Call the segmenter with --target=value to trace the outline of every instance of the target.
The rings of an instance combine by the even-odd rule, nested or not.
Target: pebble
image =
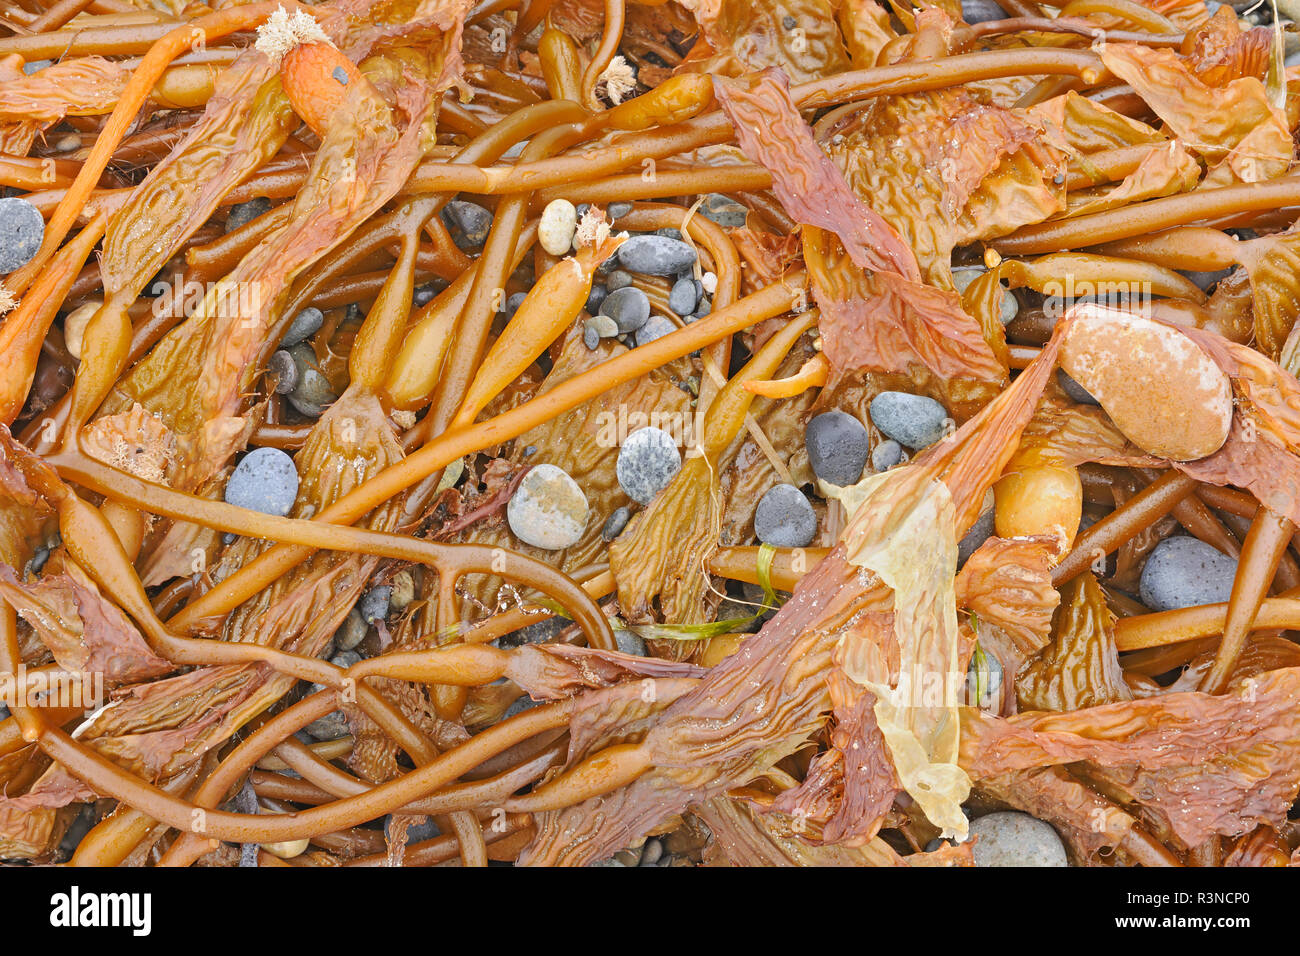
[[[621,333],[632,333],[645,325],[650,315],[650,305],[647,295],[640,289],[629,286],[609,292],[600,308],[600,313],[615,319]]]
[[[1058,369],[1058,379],[1059,383],[1068,396],[1077,403],[1095,406],[1099,405],[1096,399],[1076,381],[1063,370]]]
[[[887,391],[879,394],[871,402],[870,415],[875,426],[883,433],[908,448],[915,449],[923,448],[944,437],[947,412],[940,403],[930,398],[903,392]]]
[[[670,291],[668,304],[670,309],[678,315],[685,316],[694,312],[698,304],[700,295],[700,288],[694,279],[689,277],[682,277],[675,282]]]
[[[1007,14],[1000,6],[990,0],[961,0],[962,17],[965,22],[972,25],[983,22],[1007,19]]]
[[[64,320],[64,329],[65,345],[69,353],[79,361],[82,357],[82,345],[85,331],[90,321],[103,305],[101,300],[95,299],[85,303],[67,315]]]
[[[712,272],[704,272],[701,276],[700,282],[703,292],[711,296],[716,292],[718,281],[717,275]]]
[[[521,292],[516,292],[507,297],[500,312],[509,320],[513,317],[527,296],[527,293]]]
[[[287,396],[291,405],[302,414],[309,417],[319,417],[325,408],[335,400],[336,396],[327,378],[316,368],[307,366],[299,362],[299,379],[293,391]]]
[[[509,719],[521,713],[538,705],[539,701],[535,701],[525,692],[521,697],[517,698],[507,709],[503,715],[503,719]]]
[[[461,249],[471,249],[482,245],[487,239],[492,223],[492,212],[480,205],[462,200],[455,200],[448,203],[441,212],[444,223],[453,230],[453,240]]]
[[[645,842],[638,865],[643,866],[651,866],[656,865],[664,854],[662,843],[658,839],[650,838]]]
[[[617,256],[621,265],[631,272],[654,275],[676,275],[688,269],[696,263],[697,253],[691,246],[680,240],[658,235],[638,235],[626,240],[618,249]]]
[[[281,342],[281,349],[288,349],[303,342],[318,331],[322,326],[324,319],[323,312],[315,307],[308,307],[299,312],[292,321]]]
[[[7,274],[27,264],[39,249],[44,236],[45,224],[41,214],[34,205],[22,198],[11,197],[0,199],[0,273]]]
[[[554,256],[565,256],[570,250],[576,229],[578,213],[574,205],[566,199],[556,199],[547,204],[538,223],[538,241],[546,252]]]
[[[962,566],[978,548],[994,534],[995,526],[996,508],[990,508],[983,512],[963,537],[958,541],[958,569]]]
[[[299,486],[299,477],[292,458],[282,450],[267,447],[256,449],[245,456],[236,467],[226,484],[224,499],[227,503],[266,514],[287,516],[293,507]]]
[[[596,350],[599,346],[601,338],[598,332],[590,324],[584,325],[583,336],[584,346],[590,351]]]
[[[704,201],[699,208],[699,213],[719,226],[733,228],[745,227],[748,210],[745,206],[725,195],[717,193],[712,193],[707,195]]]
[[[632,499],[643,505],[649,504],[659,492],[668,485],[681,468],[681,457],[674,440],[667,432],[655,427],[645,427],[630,433],[620,448],[616,466],[616,475],[621,488]]]
[[[82,145],[81,135],[75,132],[71,132],[59,137],[54,143],[54,149],[58,152],[71,152],[80,149]]]
[[[996,713],[1000,712],[1003,700],[1004,682],[1004,670],[1000,660],[995,654],[984,652],[982,660],[973,655],[968,670],[965,704]]]
[[[769,489],[759,501],[754,518],[755,534],[762,543],[781,548],[797,548],[809,546],[817,533],[817,517],[809,501],[799,489],[789,484],[778,484]]]
[[[1008,811],[988,814],[971,821],[970,833],[980,838],[973,847],[974,865],[981,867],[1068,867],[1069,863],[1062,841],[1052,826],[1025,813]]]
[[[595,314],[585,322],[586,327],[594,330],[599,338],[614,338],[620,334],[620,330],[616,321],[608,315]]]
[[[274,352],[268,363],[268,372],[274,377],[275,383],[274,390],[276,394],[286,395],[292,392],[297,385],[298,377],[298,371],[292,355],[283,349]]]
[[[311,722],[304,728],[309,735],[319,741],[325,741],[338,739],[347,736],[350,732],[348,724],[342,711],[334,711]]]
[[[1229,275],[1234,270],[1230,268],[1216,271],[1190,271],[1178,270],[1203,291],[1207,292],[1218,282]],[[1287,66],[1293,65],[1288,62]]]
[[[702,296],[699,304],[692,318],[702,318],[710,314],[712,307],[712,300],[707,296]]]
[[[1149,319],[1092,306],[1077,306],[1060,352],[1060,366],[1096,399],[1126,438],[1150,454],[1178,461],[1195,460],[1215,453],[1226,440],[1232,420],[1233,402],[1229,378],[1205,351],[1178,330]]]
[[[363,593],[357,607],[363,619],[368,625],[387,618],[392,592],[391,586],[376,586]]]
[[[618,651],[633,656],[647,656],[648,652],[644,640],[632,632],[624,630],[615,630],[614,634]]]
[[[617,219],[627,215],[633,210],[633,204],[628,202],[616,202],[609,205],[607,211],[608,215],[611,220]]]
[[[548,550],[560,550],[574,545],[581,539],[588,520],[589,504],[579,485],[561,468],[548,464],[541,464],[532,468],[520,483],[507,505],[507,519],[513,533],[525,543]]]
[[[811,467],[819,479],[838,486],[849,486],[859,481],[868,456],[868,432],[856,417],[842,411],[834,410],[817,415],[808,422],[805,431],[805,442]]]
[[[413,305],[416,307],[422,307],[426,305],[436,297],[437,291],[432,287],[428,285],[417,286],[413,291]]]
[[[355,665],[363,659],[362,655],[352,650],[347,650],[334,654],[330,659],[330,663],[337,667],[345,669]]]
[[[391,584],[391,591],[389,599],[389,605],[391,610],[399,612],[411,604],[415,597],[415,584],[413,574],[409,571],[402,571],[394,575]]]
[[[630,510],[624,506],[618,508],[610,514],[602,528],[602,537],[605,542],[612,542],[624,530],[630,519]]]
[[[272,207],[271,201],[265,197],[256,197],[245,202],[232,205],[227,215],[226,224],[227,232],[233,232],[270,211]]]
[[[355,606],[349,613],[337,631],[334,637],[335,647],[342,651],[350,651],[360,644],[367,634],[367,625],[359,610]]]
[[[677,330],[678,326],[670,319],[661,315],[654,315],[635,332],[636,346],[644,346]]]
[[[985,273],[987,269],[981,266],[956,267],[952,271],[954,283],[958,292],[963,294],[976,278]],[[1019,302],[1012,293],[1005,289],[1001,298],[1001,309],[1000,320],[1005,327],[1019,315]]]
[[[632,285],[633,278],[631,274],[623,270],[616,269],[609,272],[606,278],[605,285],[607,293],[612,293],[618,290]]]
[[[53,61],[46,59],[41,60],[36,60],[25,62],[23,66],[23,70],[26,75],[31,75],[51,65]]]
[[[905,452],[901,445],[892,439],[887,439],[876,446],[872,451],[871,456],[872,470],[876,473],[884,472],[897,465],[903,460]]]
[[[585,304],[585,308],[589,315],[593,315],[597,314],[608,293],[608,291],[604,285],[598,284],[593,284]]]
[[[408,847],[413,844],[434,839],[441,835],[441,831],[434,820],[427,816],[421,816],[417,819],[410,819],[415,815],[407,813],[407,823],[405,831],[405,843]],[[384,819],[384,832],[386,839],[392,840],[391,827],[394,815],[390,814]]]
[[[1163,539],[1147,558],[1140,579],[1140,595],[1143,603],[1154,612],[1228,601],[1237,569],[1237,560],[1219,551],[1208,544],[1190,536],[1179,535]]]

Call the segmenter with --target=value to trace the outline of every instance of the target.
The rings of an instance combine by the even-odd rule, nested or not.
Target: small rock
[[[507,321],[513,317],[526,298],[527,293],[521,292],[510,294],[506,299],[500,312],[506,317]]]
[[[1140,595],[1143,603],[1154,612],[1229,601],[1238,561],[1208,544],[1190,536],[1179,535],[1163,539],[1147,558],[1140,579]]]
[[[632,333],[641,328],[650,317],[650,305],[647,295],[638,288],[627,286],[608,293],[600,308],[601,313],[614,319],[621,333]]]
[[[1230,268],[1221,270],[1204,272],[1200,271],[1179,271],[1203,291],[1207,292],[1218,282],[1229,275],[1234,270]],[[1288,62],[1287,66],[1293,65]]]
[[[674,440],[667,432],[655,427],[644,427],[631,433],[620,448],[616,465],[616,475],[621,488],[632,499],[643,505],[649,504],[659,492],[666,487],[681,468],[681,457]]]
[[[670,291],[668,304],[670,309],[678,315],[685,316],[694,312],[698,304],[699,298],[699,287],[694,279],[689,277],[684,277],[677,280]]]
[[[589,508],[587,500],[580,487],[566,472],[554,465],[540,464],[532,468],[520,483],[507,505],[507,519],[513,533],[525,543],[548,550],[560,550],[574,545],[581,539],[587,523]]]
[[[707,296],[702,296],[698,305],[693,315],[693,318],[701,318],[710,314],[712,309],[712,300]]]
[[[631,274],[623,270],[614,269],[607,274],[605,285],[608,293],[612,293],[618,290],[626,287],[632,284],[633,278]],[[615,261],[612,259],[606,261]]]
[[[299,486],[299,477],[292,458],[282,450],[267,447],[256,449],[245,456],[238,464],[227,483],[223,497],[227,503],[266,514],[287,516],[293,507]]]
[[[503,715],[503,719],[509,719],[521,713],[538,705],[540,702],[534,700],[525,692],[521,697],[517,698],[507,709]]]
[[[712,193],[707,195],[704,201],[699,208],[699,213],[719,226],[731,228],[745,227],[748,210],[745,206],[727,196],[717,193]]]
[[[651,866],[657,864],[664,854],[663,847],[659,840],[655,838],[648,838],[642,849],[641,857],[638,865],[643,866]]]
[[[630,213],[633,208],[633,204],[628,202],[616,202],[610,204],[607,209],[608,216],[612,220],[624,217]]]
[[[1009,811],[988,814],[971,821],[970,834],[980,837],[973,847],[973,854],[976,867],[1067,867],[1069,863],[1063,843],[1052,826],[1025,813]]]
[[[976,521],[958,543],[958,568],[960,568],[979,547],[994,534],[996,509],[991,507],[981,514]]]
[[[599,347],[601,338],[598,332],[589,324],[584,326],[583,335],[584,346],[589,350],[594,351]]]
[[[0,273],[7,274],[27,264],[39,249],[44,236],[45,222],[38,209],[25,199],[14,197],[0,199]]]
[[[778,484],[769,489],[759,501],[754,519],[755,534],[762,543],[781,548],[796,548],[809,546],[817,533],[817,517],[808,500],[798,488],[788,484]]]
[[[868,455],[868,432],[857,418],[842,411],[834,410],[817,415],[809,421],[805,431],[805,439],[810,465],[819,479],[838,486],[852,485],[859,481]]]
[[[426,305],[436,297],[438,291],[428,285],[422,285],[417,287],[413,291],[413,305],[418,308]]]
[[[621,265],[631,272],[653,275],[677,275],[693,266],[697,257],[696,251],[689,245],[677,239],[656,235],[641,235],[630,238],[619,247],[617,256]]]
[[[598,313],[601,305],[607,296],[608,292],[605,286],[600,284],[593,284],[584,307],[590,316]]]
[[[670,319],[661,315],[654,315],[635,332],[635,340],[638,347],[647,345],[656,340],[677,330],[678,326]]]
[[[989,0],[961,0],[962,17],[965,22],[972,25],[983,22],[1007,19],[1007,14],[999,5]]]
[[[365,623],[371,624],[386,618],[389,610],[392,588],[388,586],[376,586],[363,593],[357,607]]]
[[[390,609],[399,612],[403,610],[411,604],[415,597],[415,584],[412,572],[403,570],[394,575],[391,585],[391,591],[389,601]]]
[[[404,814],[406,826],[405,831],[405,842],[407,846],[417,843],[431,840],[441,835],[441,830],[431,817],[412,814]],[[391,841],[394,835],[393,830],[394,814],[390,814],[384,818],[384,830],[385,838]]]
[[[23,70],[26,75],[31,75],[51,65],[53,61],[46,59],[25,62],[23,66]]]
[[[1001,661],[995,654],[985,652],[981,655],[972,655],[967,675],[966,697],[963,703],[968,706],[973,706],[999,714],[1003,703],[1004,683],[1004,670]]]
[[[334,711],[311,722],[304,728],[309,735],[319,741],[326,741],[338,739],[348,736],[350,731],[347,721],[342,711]]]
[[[578,214],[574,205],[566,199],[556,199],[547,204],[538,223],[538,241],[546,252],[554,256],[565,256],[570,250],[576,229]]]
[[[618,861],[621,865],[628,867],[634,867],[639,864],[641,856],[641,847],[621,850],[614,854],[614,859]]]
[[[903,460],[905,452],[901,445],[892,439],[887,439],[877,445],[871,454],[872,470],[876,473],[884,472],[897,465]]]
[[[1058,379],[1059,383],[1068,396],[1077,403],[1095,406],[1099,405],[1096,399],[1062,369],[1058,369]]]
[[[256,197],[245,202],[232,205],[227,215],[226,224],[227,233],[233,232],[270,211],[272,207],[271,201],[265,197]]]
[[[712,272],[704,272],[701,277],[700,283],[703,293],[707,294],[711,296],[716,292],[718,280],[716,274]]]
[[[297,366],[291,354],[283,349],[274,352],[268,363],[268,371],[274,380],[274,390],[276,394],[286,395],[292,392],[297,385],[298,377]]]
[[[647,656],[648,652],[644,641],[641,637],[629,631],[623,630],[615,630],[614,633],[618,650],[623,653],[633,656]]]
[[[599,338],[614,338],[620,334],[620,329],[616,321],[608,315],[596,314],[586,321],[586,327],[592,329]]]
[[[292,321],[281,342],[281,349],[289,349],[303,342],[318,331],[322,326],[324,319],[322,311],[314,307],[308,307],[299,312]]]
[[[330,659],[330,663],[337,667],[347,669],[363,660],[362,655],[352,650],[345,650],[333,655]]]
[[[883,433],[908,448],[915,449],[923,448],[943,438],[945,433],[946,410],[940,403],[927,397],[901,392],[887,391],[879,394],[871,401],[870,412],[873,423]]]
[[[319,417],[325,408],[337,398],[327,378],[316,367],[305,367],[299,365],[299,379],[293,391],[287,396],[291,405],[302,414],[309,417]]]
[[[626,507],[619,507],[608,517],[602,529],[602,539],[610,543],[623,531],[630,519],[630,510]]]
[[[81,148],[82,144],[82,139],[80,134],[75,132],[70,132],[57,138],[53,144],[56,152],[65,153],[75,151]]]
[[[349,613],[337,631],[334,638],[335,646],[342,651],[352,650],[365,638],[367,631],[367,625],[359,610],[355,606]]]
[[[669,227],[665,227],[654,230],[653,235],[674,239],[680,241],[684,240],[680,229]]]
[[[595,860],[588,864],[589,867],[623,867],[626,865],[614,858],[605,858],[607,859]]]
[[[444,222],[452,231],[453,241],[461,248],[466,250],[479,247],[487,240],[492,224],[492,213],[487,209],[477,204],[462,200],[453,200],[444,207],[441,214]]]

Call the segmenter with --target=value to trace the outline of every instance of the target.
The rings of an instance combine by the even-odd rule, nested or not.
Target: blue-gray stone
[[[51,65],[53,61],[46,59],[25,62],[23,66],[24,74],[31,75]]]
[[[386,618],[388,614],[392,590],[390,586],[385,585],[373,587],[364,592],[357,606],[363,619],[367,623],[373,623]]]
[[[681,468],[681,457],[674,440],[667,432],[655,427],[645,427],[632,432],[622,443],[616,463],[616,476],[621,487],[628,496],[642,505],[649,504],[659,492],[668,485]]]
[[[588,350],[593,351],[599,348],[601,337],[598,331],[589,324],[585,324],[583,332],[583,341],[584,345]]]
[[[887,439],[876,446],[871,453],[872,469],[874,473],[880,473],[886,471],[900,463],[903,459],[905,452],[901,445],[892,439]]]
[[[1178,270],[1204,292],[1208,292],[1216,283],[1230,274],[1234,270],[1230,268],[1216,271],[1190,271]]]
[[[492,223],[492,213],[486,208],[475,203],[459,200],[448,202],[441,213],[444,223],[451,229],[454,242],[462,249],[472,249],[482,245],[488,237]]]
[[[621,333],[632,333],[644,326],[650,315],[650,304],[647,296],[641,289],[629,286],[610,292],[605,298],[600,308],[599,312],[615,320]]]
[[[295,501],[299,484],[299,477],[292,458],[282,450],[267,447],[256,449],[243,457],[227,481],[224,498],[227,503],[266,514],[282,516],[288,515]]]
[[[809,501],[799,489],[789,484],[778,484],[769,489],[761,498],[756,509],[754,520],[755,534],[762,543],[781,548],[796,548],[809,546],[817,533],[817,517]]]
[[[853,416],[837,409],[817,415],[808,422],[805,431],[805,441],[811,468],[819,479],[838,486],[852,485],[859,481],[868,456],[868,435],[864,426]]]
[[[1065,393],[1074,401],[1081,404],[1098,406],[1100,403],[1075,380],[1062,369],[1058,369],[1058,380]]]
[[[272,207],[271,201],[265,197],[256,197],[245,202],[232,205],[228,213],[226,221],[227,232],[233,232],[270,211]]]
[[[657,235],[641,235],[630,238],[619,247],[617,256],[623,268],[636,273],[656,275],[677,275],[693,266],[697,257],[696,251],[689,245],[679,240]]]
[[[622,505],[610,514],[602,529],[602,538],[607,542],[613,541],[624,530],[630,519],[630,510]]]
[[[961,6],[963,20],[968,24],[1007,19],[1007,14],[999,5],[989,0],[962,0]]]
[[[423,285],[416,287],[413,291],[413,305],[418,308],[426,305],[436,297],[437,292],[431,285]]]
[[[433,839],[441,835],[441,830],[431,817],[406,814],[405,845],[408,846]],[[394,815],[390,814],[384,818],[384,830],[385,838],[391,841],[395,835],[393,829],[393,819]]]
[[[633,281],[632,274],[623,270],[615,269],[610,271],[606,278],[605,285],[607,293],[612,293],[626,287],[631,285]],[[615,261],[612,259],[606,261]]]
[[[44,236],[45,224],[39,210],[27,200],[16,197],[0,198],[0,273],[7,274],[27,264],[39,249]]]
[[[605,286],[600,284],[593,284],[589,293],[585,306],[586,311],[591,315],[595,315],[599,310],[601,305],[606,297],[608,292]]]
[[[1162,540],[1147,558],[1140,579],[1140,595],[1143,603],[1155,612],[1229,601],[1237,568],[1237,560],[1219,551],[1208,544],[1190,536],[1179,535]]]
[[[924,448],[944,437],[947,412],[940,403],[927,397],[902,392],[886,391],[876,396],[870,404],[870,416],[876,427],[884,434],[910,449]]]
[[[647,656],[647,649],[643,639],[630,631],[622,630],[615,630],[614,633],[618,649],[622,653],[635,656]]]
[[[534,700],[526,693],[513,702],[503,715],[503,719],[508,719],[536,706],[540,703]]]
[[[291,405],[302,414],[309,417],[319,417],[325,408],[337,398],[327,378],[314,365],[298,360],[299,378],[294,389],[287,397]],[[295,351],[295,360],[299,358]]]
[[[738,228],[745,227],[748,208],[727,196],[717,193],[710,193],[705,199],[698,210],[701,215],[722,227]]]
[[[314,307],[308,307],[297,313],[281,341],[280,348],[289,349],[301,343],[314,334],[321,328],[324,318],[322,311]]]
[[[291,354],[282,349],[276,351],[268,362],[268,372],[274,380],[274,390],[277,394],[286,395],[292,392],[297,385],[298,375],[297,366]]]
[[[693,278],[684,277],[677,280],[670,291],[668,304],[670,309],[679,316],[686,316],[692,314],[697,307],[699,300],[699,292],[696,282]]]
[[[693,314],[693,318],[701,318],[710,314],[712,310],[712,299],[708,296],[701,296],[698,306]]]
[[[616,202],[609,205],[607,211],[608,215],[611,220],[615,220],[627,215],[633,210],[633,204],[628,202]]]
[[[680,229],[669,227],[655,229],[652,235],[662,236],[681,241],[683,237]]]
[[[516,292],[507,297],[500,312],[505,316],[507,320],[513,318],[515,314],[527,296],[527,293],[521,292]]]
[[[647,345],[656,340],[677,330],[677,326],[671,319],[661,315],[655,315],[645,322],[635,333],[636,346],[642,346]]]

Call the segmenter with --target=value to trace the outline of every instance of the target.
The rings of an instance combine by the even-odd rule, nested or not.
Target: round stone
[[[364,592],[357,607],[365,623],[372,623],[382,620],[387,617],[392,592],[392,588],[388,586],[376,586]]]
[[[965,266],[952,269],[952,273],[956,289],[960,294],[964,294],[970,285],[980,276],[988,271],[984,266]],[[1000,320],[1005,327],[1019,314],[1019,302],[1013,294],[1004,288],[1001,298],[1001,307]]]
[[[833,410],[815,416],[808,423],[805,430],[805,440],[810,464],[816,476],[827,483],[839,486],[852,485],[859,481],[868,456],[868,432],[856,417],[839,410]]]
[[[644,427],[631,433],[621,446],[616,465],[616,475],[621,488],[632,499],[643,505],[649,504],[659,492],[666,487],[681,468],[681,457],[674,440],[667,432],[655,427]]]
[[[630,519],[630,510],[624,506],[616,509],[607,519],[602,529],[602,539],[608,542],[613,541],[624,529]]]
[[[1058,381],[1062,388],[1071,399],[1077,403],[1095,406],[1099,405],[1096,399],[1062,369],[1058,369]]]
[[[441,830],[431,817],[409,814],[404,815],[406,826],[404,833],[405,845],[408,847],[414,844],[431,840],[441,835]],[[394,815],[390,814],[384,818],[384,832],[385,838],[391,841],[396,835],[394,828]]]
[[[618,650],[625,654],[644,657],[648,652],[644,640],[632,632],[624,630],[615,630],[614,633]]]
[[[461,249],[472,249],[482,245],[487,239],[492,223],[492,213],[486,208],[475,203],[459,200],[448,202],[441,214],[444,222],[452,231],[453,240]]]
[[[599,346],[601,338],[598,332],[589,324],[584,326],[583,335],[583,341],[586,348],[592,351],[596,350]]]
[[[358,609],[354,606],[335,633],[334,640],[335,647],[342,651],[352,650],[365,638],[367,631],[366,623]]]
[[[44,236],[45,224],[40,212],[34,205],[22,198],[12,197],[0,199],[0,273],[7,274],[27,264],[39,249]]]
[[[284,350],[277,350],[268,362],[268,371],[274,380],[274,390],[277,394],[286,395],[292,392],[297,385],[298,375],[297,366],[291,354]]]
[[[619,326],[615,320],[605,314],[596,314],[586,321],[585,326],[594,331],[598,338],[614,338],[620,334]]]
[[[698,211],[703,216],[720,226],[731,228],[745,227],[748,208],[724,194],[712,193],[706,196]]]
[[[670,309],[678,315],[685,316],[694,312],[698,304],[699,298],[699,288],[693,278],[684,277],[677,280],[670,291],[668,304]]]
[[[693,314],[693,318],[701,318],[709,315],[712,309],[712,300],[707,296],[702,296],[696,310]]]
[[[712,272],[704,272],[701,277],[700,282],[703,292],[711,296],[716,292],[718,281],[717,275]]]
[[[509,320],[513,317],[527,296],[527,293],[521,292],[516,292],[507,297],[500,312]]]
[[[232,205],[228,213],[226,223],[227,232],[233,232],[270,211],[272,207],[271,201],[265,197],[256,197],[245,202]]]
[[[1225,269],[1213,271],[1190,271],[1178,270],[1203,291],[1207,292],[1222,279],[1226,277],[1231,273],[1233,269]]]
[[[1140,579],[1140,595],[1143,603],[1155,612],[1229,601],[1238,561],[1196,538],[1180,535],[1162,540],[1147,558]]]
[[[296,410],[309,417],[319,417],[325,407],[335,400],[336,396],[327,378],[316,367],[305,367],[299,363],[299,379],[294,389],[287,397]]]
[[[876,446],[871,453],[872,470],[876,473],[884,472],[897,465],[903,460],[905,452],[901,445],[892,439],[887,439]]]
[[[879,394],[871,401],[870,412],[872,421],[881,432],[908,448],[917,449],[925,447],[941,439],[945,432],[946,411],[940,403],[927,397],[901,392],[887,391]]]
[[[349,735],[350,731],[347,721],[342,711],[334,711],[311,722],[304,728],[309,735],[319,741],[326,741],[338,739]]]
[[[647,295],[640,289],[628,286],[609,292],[601,305],[600,313],[614,319],[621,333],[631,333],[641,328],[650,317],[650,305]]]
[[[1007,19],[1007,14],[999,5],[989,0],[961,0],[962,17],[965,22],[972,25],[983,22]]]
[[[299,487],[299,477],[292,458],[282,450],[267,447],[257,449],[244,456],[231,475],[225,488],[224,499],[229,504],[270,515],[287,516],[293,507]]]
[[[981,867],[1067,867],[1069,863],[1063,843],[1054,828],[1044,822],[1024,813],[1010,811],[987,814],[972,821],[970,827],[971,836],[979,838],[973,848],[974,863]]]
[[[322,326],[324,318],[322,311],[314,307],[308,307],[299,312],[292,321],[281,342],[281,349],[288,349],[303,342],[318,331]]]
[[[958,543],[958,568],[962,566],[978,548],[994,534],[995,526],[996,508],[990,508],[983,512]]]
[[[26,75],[31,75],[51,65],[53,61],[46,59],[27,61],[23,65],[23,70]]]
[[[507,505],[507,519],[513,533],[525,543],[548,550],[561,550],[575,544],[581,539],[588,520],[589,505],[580,487],[565,471],[554,465],[541,464],[531,468],[520,483]]]
[[[692,267],[696,261],[697,255],[693,248],[681,240],[659,235],[639,235],[626,240],[618,249],[617,256],[622,267],[632,272],[653,275],[676,275]]]
[[[538,241],[545,251],[554,256],[565,256],[569,251],[575,234],[578,213],[575,206],[566,199],[556,199],[547,204],[538,223]]]
[[[609,218],[613,220],[620,218],[629,214],[633,208],[633,204],[626,202],[616,202],[609,205],[607,211]]]
[[[670,319],[661,315],[654,315],[634,333],[637,347],[647,345],[656,340],[677,330],[678,326]]]
[[[605,285],[608,293],[612,293],[618,290],[631,285],[633,280],[632,275],[624,270],[614,269],[607,274]]]
[[[601,305],[608,294],[606,287],[600,284],[593,284],[584,307],[590,316],[598,313]]]
[[[437,294],[437,290],[433,287],[429,285],[422,285],[416,287],[413,291],[413,305],[418,308],[426,305],[434,299]]]
[[[796,548],[809,546],[817,533],[817,518],[811,504],[799,489],[789,484],[778,484],[768,490],[759,501],[754,518],[755,534],[762,543],[781,548]]]

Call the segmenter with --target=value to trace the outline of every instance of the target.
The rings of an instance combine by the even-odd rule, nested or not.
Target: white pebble
[[[563,256],[569,252],[576,231],[577,215],[575,206],[569,200],[557,199],[550,202],[544,210],[538,225],[538,239],[544,250],[554,256]]]
[[[711,272],[704,272],[701,277],[700,282],[706,294],[712,295],[716,292],[718,279],[715,273]]]
[[[81,355],[84,333],[89,321],[103,304],[100,300],[93,300],[84,304],[69,314],[64,321],[64,329],[65,343],[68,351],[74,358],[81,359]]]
[[[525,543],[549,550],[561,550],[577,543],[585,532],[589,511],[588,502],[580,487],[564,470],[549,464],[541,464],[532,468],[520,483],[507,506],[507,519],[512,532]]]

